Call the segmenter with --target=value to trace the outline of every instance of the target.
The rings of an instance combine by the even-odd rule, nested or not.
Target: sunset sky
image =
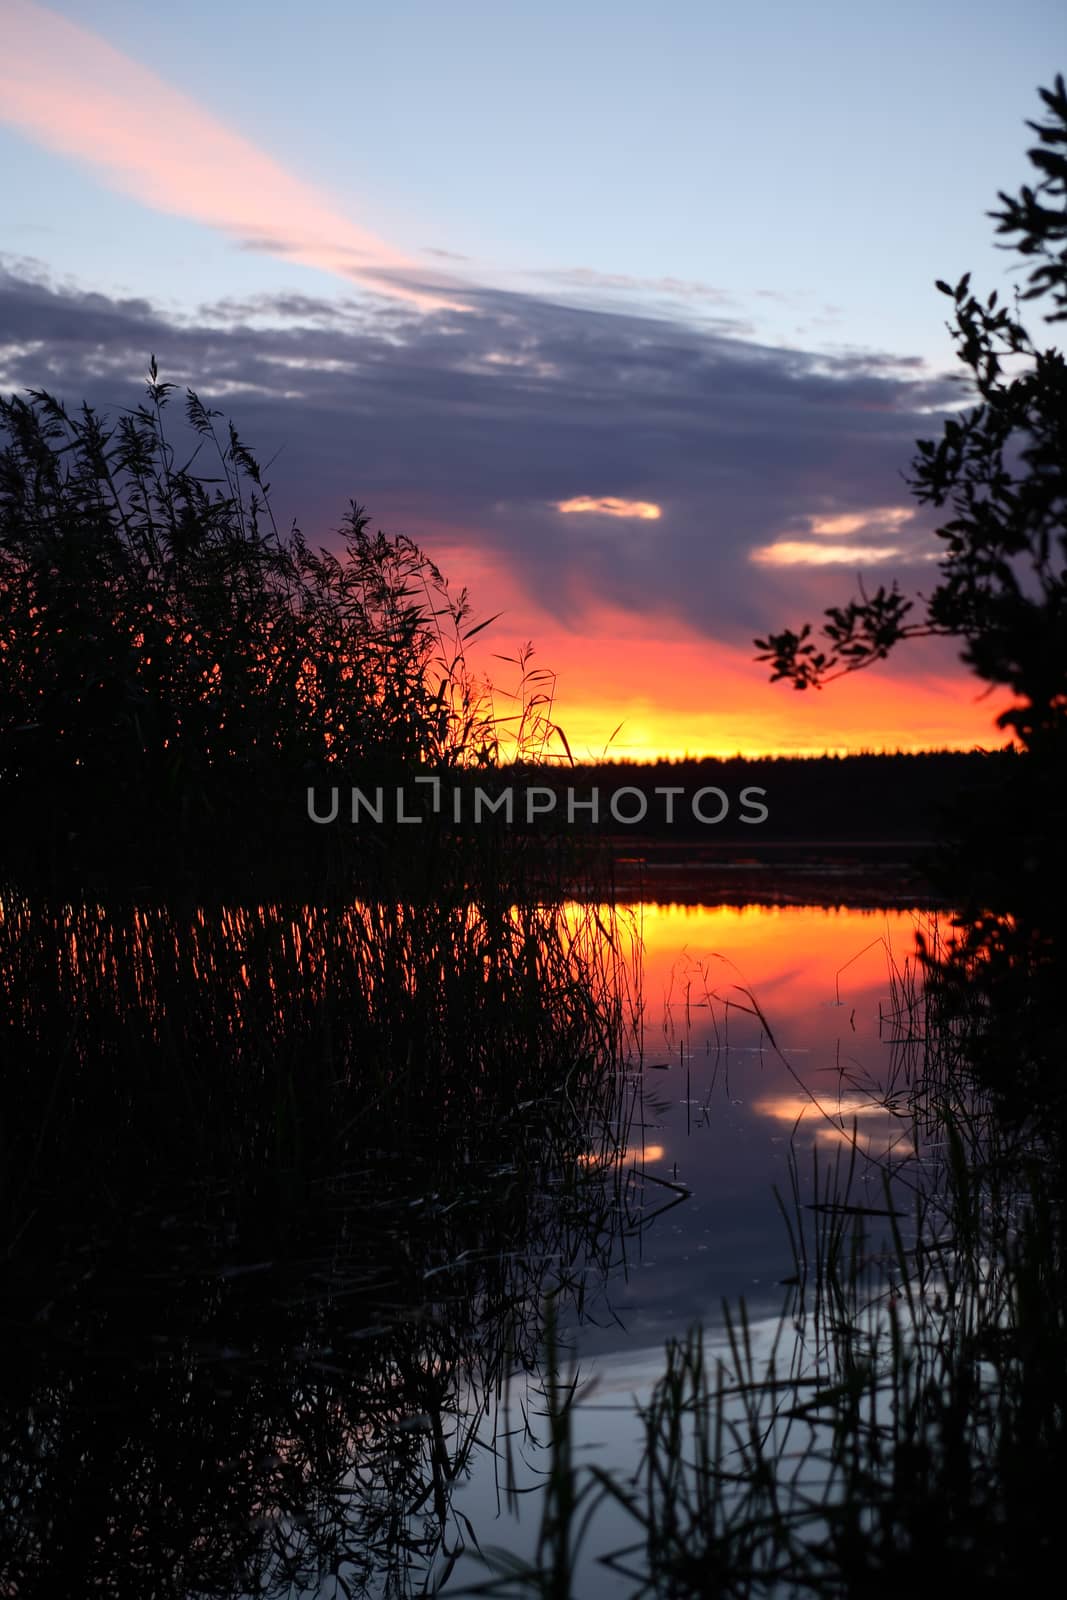
[[[495,622],[479,644],[505,690],[511,668],[491,660],[530,641],[557,678],[557,710],[577,755],[598,754],[621,722],[611,750],[624,756],[994,744],[994,707],[945,648],[918,648],[887,670],[804,696],[770,684],[753,658],[752,635],[811,617],[852,591],[857,573],[927,591],[936,577],[934,519],[914,506],[903,479],[916,437],[937,433],[939,410],[958,401],[944,305],[932,281],[973,271],[977,287],[1005,292],[1021,276],[983,214],[1028,178],[1026,118],[1038,115],[1037,88],[1067,66],[1067,26],[1059,0],[953,4],[636,2],[317,0],[148,7],[140,0],[0,1],[0,389],[40,386],[108,408],[136,404],[150,351],[166,377],[222,405],[271,467],[275,515],[325,543],[354,496],[387,532],[409,532]]]

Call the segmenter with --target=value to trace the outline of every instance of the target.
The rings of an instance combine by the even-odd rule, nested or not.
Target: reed
[[[0,1410],[0,1505],[6,1530],[0,1588],[29,1596],[98,1585],[114,1595],[288,1594],[294,1585],[341,1594],[403,1593],[413,1573],[447,1563],[470,1535],[450,1511],[452,1490],[485,1440],[492,1402],[518,1371],[537,1381],[546,1296],[579,1312],[584,1294],[607,1274],[632,1227],[620,1063],[628,1049],[610,916],[573,905],[259,905],[202,907],[41,904],[7,893],[0,922],[0,991],[4,996],[2,1204],[5,1359]]]

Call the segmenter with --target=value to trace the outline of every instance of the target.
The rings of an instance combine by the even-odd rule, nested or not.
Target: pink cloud
[[[753,550],[749,559],[756,564],[780,567],[807,566],[842,566],[852,568],[877,565],[904,558],[904,551],[899,546],[874,546],[839,544],[816,545],[798,541],[783,540]]]
[[[91,166],[109,185],[157,210],[213,226],[244,243],[249,241],[291,260],[336,273],[382,293],[430,309],[457,305],[454,291],[407,287],[390,276],[407,272],[423,283],[427,274],[415,261],[342,214],[326,194],[295,176],[192,99],[91,32],[31,0],[0,0],[0,28],[5,42],[0,61],[0,117],[39,144]]]
[[[662,508],[654,502],[634,501],[612,496],[597,497],[582,495],[567,500],[554,503],[556,510],[562,514],[588,514],[627,519],[646,520],[658,520],[662,514]]]

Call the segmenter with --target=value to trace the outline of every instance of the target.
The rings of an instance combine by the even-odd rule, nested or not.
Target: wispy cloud
[[[563,501],[555,502],[555,509],[562,514],[597,515],[613,518],[643,520],[659,520],[662,515],[662,508],[656,503],[637,500],[629,500],[612,496],[600,497],[581,495]]]
[[[810,514],[804,519],[810,540],[784,536],[752,550],[749,560],[766,567],[846,567],[854,569],[892,562],[923,560],[928,556],[922,550],[909,548],[907,533],[916,520],[915,509],[904,506],[881,506],[850,512],[839,512],[827,515]],[[837,542],[843,539],[852,539],[850,543]],[[906,542],[899,542],[903,534]]]
[[[909,507],[881,507],[849,513],[842,513],[829,516],[814,516],[809,519],[810,532],[823,537],[849,536],[864,531],[880,531],[897,530],[913,520],[915,515],[914,509]]]
[[[770,545],[759,547],[751,553],[751,560],[759,565],[783,567],[811,566],[816,567],[847,567],[853,569],[903,560],[905,551],[899,546],[834,545],[815,545],[797,541],[778,541]]]
[[[462,293],[341,212],[328,196],[293,174],[194,100],[84,27],[30,0],[0,0],[0,117],[39,144],[91,166],[109,185],[157,210],[217,227],[246,246],[331,272],[424,310],[462,305]]]
[[[697,280],[689,280],[667,275],[651,277],[601,271],[586,267],[573,267],[561,269],[545,269],[536,275],[545,280],[564,285],[601,290],[612,290],[624,292],[652,292],[681,299],[706,300],[719,304],[731,305],[736,303],[736,297],[719,287]]]

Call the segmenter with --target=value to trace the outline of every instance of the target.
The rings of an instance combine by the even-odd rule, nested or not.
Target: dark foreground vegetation
[[[173,385],[160,380],[153,358],[146,401],[112,423],[86,406],[74,413],[43,390],[0,402],[0,614],[0,850],[9,872],[42,882],[170,888],[224,881],[232,887],[301,890],[308,883],[387,880],[395,888],[463,881],[465,865],[452,870],[451,835],[429,815],[418,831],[386,824],[374,831],[316,827],[308,821],[308,787],[395,786],[422,773],[491,767],[505,742],[518,773],[557,739],[545,673],[520,662],[520,682],[503,698],[469,670],[463,647],[486,624],[472,622],[466,591],[458,593],[411,540],[372,532],[366,514],[353,502],[341,528],[339,550],[312,549],[298,528],[278,529],[259,463],[237,433],[189,391],[175,416]],[[492,849],[484,828],[470,848]]]
[[[354,506],[335,555],[275,527],[253,454],[190,393],[178,418],[153,363],[147,402],[113,424],[40,393],[3,404],[0,467],[0,1046],[0,1266],[3,1348],[0,1394],[0,1592],[22,1596],[409,1593],[469,1535],[450,1515],[451,1491],[501,1386],[539,1361],[545,1295],[576,1305],[618,1254],[637,1214],[614,1152],[626,1138],[616,1070],[623,1031],[609,917],[567,908],[550,842],[522,840],[491,824],[466,838],[386,824],[369,837],[311,825],[304,797],[312,783],[393,782],[495,762],[502,730],[522,763],[552,736],[543,682],[528,672],[504,708],[468,672],[462,647],[474,628],[466,602],[411,542],[373,534]]]
[[[409,541],[374,535],[353,507],[340,553],[316,552],[272,523],[257,461],[192,394],[175,422],[153,363],[148,402],[113,425],[41,393],[4,403],[0,467],[0,1061],[0,1327],[0,1592],[30,1597],[96,1592],[118,1597],[410,1593],[468,1537],[449,1507],[488,1409],[511,1377],[537,1367],[546,1295],[577,1307],[637,1224],[633,1194],[614,1155],[626,1138],[616,1070],[624,1030],[609,917],[566,907],[549,841],[523,841],[490,824],[468,839],[386,825],[369,839],[310,824],[305,790],[334,776],[383,782],[494,762],[503,714],[520,761],[550,737],[547,694],[531,674],[503,713],[466,671],[467,603]]]
[[[4,1359],[0,1395],[0,1587],[9,1594],[208,1595],[413,1593],[428,1566],[468,1539],[449,1507],[489,1408],[511,1375],[537,1368],[546,1295],[574,1304],[623,1249],[637,1199],[612,1154],[627,1135],[614,1072],[623,1020],[613,1008],[603,938],[592,917],[567,919],[551,908],[508,913],[365,903],[346,908],[248,906],[216,911],[49,904],[5,894],[0,932],[4,1081],[1,1206]]]

